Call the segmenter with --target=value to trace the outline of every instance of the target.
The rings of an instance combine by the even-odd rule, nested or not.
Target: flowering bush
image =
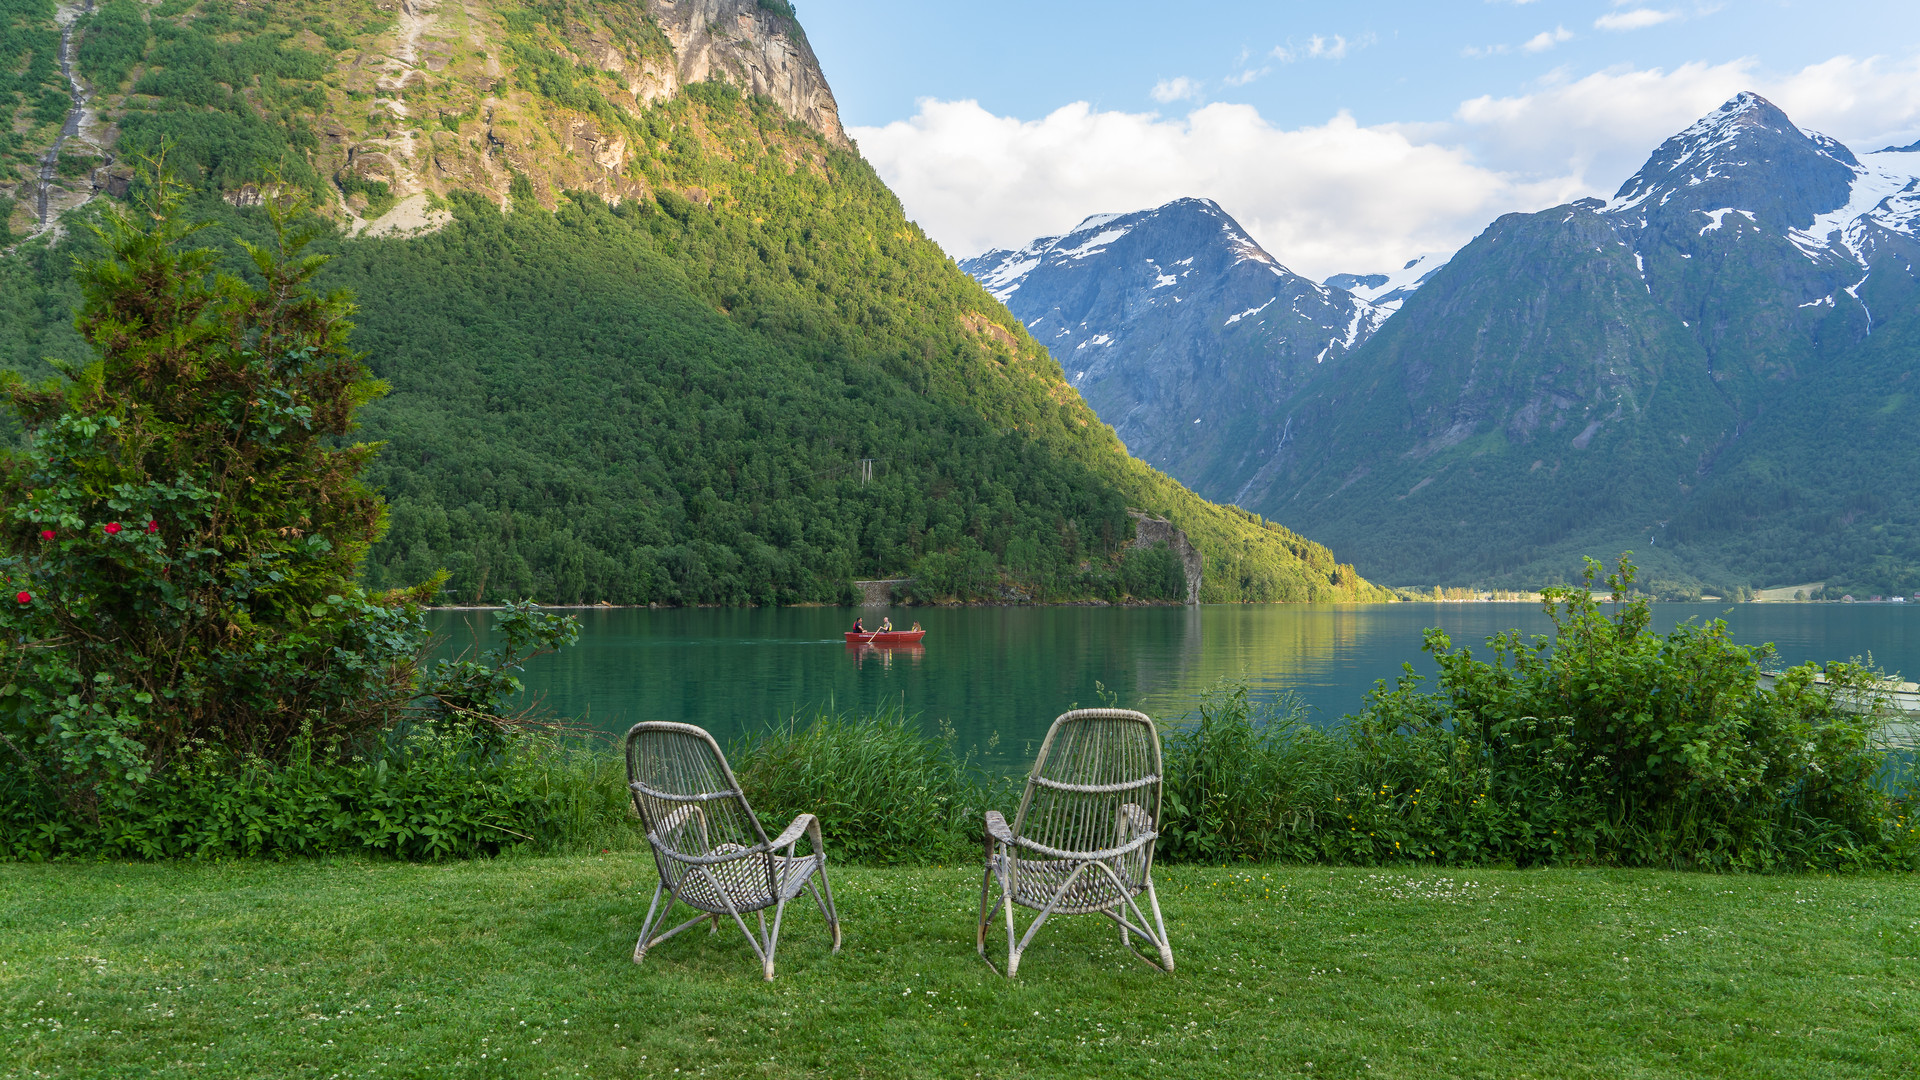
[[[245,245],[259,283],[212,275],[214,252],[184,245],[196,228],[180,222],[172,186],[162,180],[147,207],[109,210],[99,234],[109,255],[79,270],[83,297],[76,324],[99,355],[91,365],[57,364],[64,378],[33,387],[8,372],[0,392],[22,420],[24,447],[0,460],[0,576],[24,587],[0,614],[0,754],[11,758],[0,795],[42,828],[99,838],[151,814],[155,800],[220,763],[237,777],[303,759],[339,763],[389,739],[397,722],[447,732],[497,756],[505,698],[519,688],[510,673],[528,654],[571,641],[571,623],[521,607],[508,613],[510,647],[482,664],[418,665],[428,642],[419,603],[438,589],[438,578],[412,590],[372,595],[355,583],[363,556],[385,527],[385,504],[359,480],[376,447],[349,441],[356,408],[385,391],[347,344],[351,306],[343,296],[316,295],[309,284],[324,260],[302,254],[310,236],[291,229],[299,207],[269,207],[278,243],[271,249]]]

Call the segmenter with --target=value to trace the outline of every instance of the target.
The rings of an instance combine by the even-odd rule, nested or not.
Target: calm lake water
[[[722,742],[821,705],[856,712],[898,702],[930,727],[946,719],[991,768],[1022,770],[1053,717],[1073,705],[1098,705],[1097,682],[1118,695],[1120,703],[1168,720],[1182,717],[1221,680],[1245,680],[1262,699],[1297,694],[1317,723],[1333,723],[1358,709],[1375,680],[1396,678],[1404,661],[1429,675],[1434,668],[1420,650],[1422,631],[1435,625],[1474,647],[1504,628],[1544,634],[1551,626],[1537,604],[1404,604],[1379,605],[1215,605],[1187,608],[1026,608],[893,609],[895,624],[922,623],[929,633],[920,650],[850,650],[840,636],[856,614],[852,608],[581,611],[581,644],[531,664],[524,682],[553,710],[614,734],[641,720],[673,720],[708,727]],[[1661,631],[1689,618],[1724,617],[1743,644],[1775,643],[1784,664],[1870,655],[1888,673],[1920,674],[1920,605],[1758,604],[1658,604],[1653,610]],[[432,622],[453,650],[472,644],[492,620],[489,612],[437,612]],[[883,612],[863,609],[869,627]]]

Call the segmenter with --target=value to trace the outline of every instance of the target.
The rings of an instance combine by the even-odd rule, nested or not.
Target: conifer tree
[[[412,696],[423,631],[415,593],[370,596],[354,583],[360,560],[385,527],[385,504],[360,479],[377,446],[351,441],[355,410],[385,391],[348,344],[350,302],[311,287],[324,258],[309,254],[297,204],[269,205],[274,244],[244,246],[254,272],[251,282],[214,272],[216,252],[190,244],[199,227],[182,219],[180,189],[161,175],[142,204],[110,207],[97,233],[108,254],[77,269],[84,296],[75,324],[98,354],[91,364],[56,364],[64,377],[33,386],[12,375],[0,388],[25,430],[24,447],[0,460],[0,569],[7,581],[0,614],[0,730],[15,755],[69,800],[91,806],[128,798],[140,781],[182,753],[203,745],[274,760],[300,737],[337,744],[384,725]]]

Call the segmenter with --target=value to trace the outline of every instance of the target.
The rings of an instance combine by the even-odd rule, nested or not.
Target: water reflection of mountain
[[[1171,718],[1189,714],[1204,694],[1224,681],[1246,680],[1254,696],[1266,700],[1339,681],[1332,678],[1338,657],[1351,653],[1367,633],[1370,620],[1377,620],[1379,605],[1312,606],[1292,608],[1289,618],[1277,619],[1261,608],[1223,605],[1192,609],[1195,618],[1189,632],[1189,645],[1173,678],[1163,681],[1142,681],[1140,706],[1153,715]]]
[[[1406,660],[1430,672],[1420,649],[1423,629],[1437,625],[1477,649],[1486,636],[1513,626],[1533,634],[1550,628],[1537,606],[1521,604],[1397,604],[1393,605],[1225,605],[1200,607],[911,609],[892,612],[896,623],[921,622],[929,632],[921,654],[876,659],[847,651],[841,635],[853,617],[847,609],[588,610],[579,646],[532,663],[523,681],[552,708],[611,735],[642,719],[676,720],[706,726],[724,741],[819,705],[860,712],[898,701],[930,726],[949,720],[963,748],[977,747],[996,769],[1022,769],[1052,718],[1065,708],[1098,704],[1096,683],[1164,721],[1181,717],[1219,680],[1244,678],[1260,697],[1293,691],[1314,708],[1314,722],[1333,723],[1358,709],[1374,680],[1395,678]],[[1785,663],[1871,654],[1888,671],[1920,672],[1920,607],[1776,604],[1735,606],[1728,616],[1738,640],[1780,642]],[[433,617],[452,650],[474,641],[470,627],[490,621],[483,612],[442,612]],[[1710,618],[1729,611],[1729,605],[1657,605],[1661,629],[1690,616]]]

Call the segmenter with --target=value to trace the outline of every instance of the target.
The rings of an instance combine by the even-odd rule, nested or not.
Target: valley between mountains
[[[1861,152],[1799,127],[1769,100],[1744,92],[1662,144],[1613,196],[1502,217],[1455,254],[1419,258],[1393,274],[1349,273],[1309,282],[1257,245],[1219,205],[1193,198],[1135,214],[1103,215],[1017,251],[993,251],[962,264],[1049,346],[1077,388],[1138,455],[1209,496],[1273,517],[1352,558],[1361,572],[1383,582],[1533,586],[1577,577],[1582,557],[1633,551],[1655,593],[1679,598],[1813,582],[1813,591],[1906,594],[1920,587],[1920,402],[1912,381],[1920,356],[1920,144]]]

